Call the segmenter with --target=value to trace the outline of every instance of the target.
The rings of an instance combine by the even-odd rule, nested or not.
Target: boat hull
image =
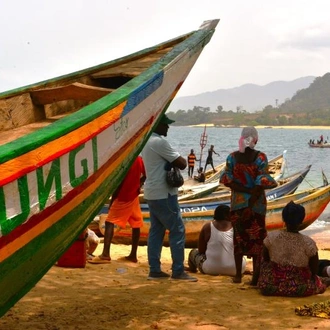
[[[279,198],[268,203],[266,217],[266,227],[268,231],[280,229],[284,229],[284,224],[282,220],[282,211],[286,204],[292,200],[305,207],[306,215],[304,221],[300,227],[300,231],[306,228],[314,222],[322,213],[330,201],[330,186],[327,186],[304,191]],[[183,212],[182,215],[186,232],[186,240],[185,244],[186,248],[196,248],[200,231],[204,224],[213,219],[214,210],[209,210],[207,211]],[[116,228],[112,242],[116,244],[131,244],[131,229],[128,225],[125,229]],[[147,245],[147,241],[150,225],[149,212],[143,212],[144,222],[144,226],[141,228],[140,245]],[[99,221],[95,221],[90,228],[96,231],[104,232],[104,224],[106,216],[105,214],[101,214]],[[166,232],[164,239],[164,246],[169,246],[168,234]]]
[[[309,143],[307,144],[312,148],[330,148],[330,143],[319,143],[315,144]]]
[[[34,286],[77,238],[94,218],[122,180],[130,166],[143,147],[155,126],[183,83],[205,46],[211,38],[218,20],[205,22],[201,28],[186,35],[134,54],[135,61],[144,55],[172,48],[159,61],[118,89],[51,125],[0,147],[0,198],[1,202],[0,219],[0,317]],[[84,75],[95,75],[99,71],[113,70],[116,64],[129,63],[129,56],[120,61],[88,69],[59,78],[0,94],[0,105],[16,102],[20,107],[23,103],[19,101],[29,94],[37,105],[49,102],[49,92],[61,98],[68,88],[57,94],[56,87],[63,81],[83,80]],[[98,88],[90,88],[91,93],[100,92]],[[54,88],[38,91],[38,89],[45,86]]]

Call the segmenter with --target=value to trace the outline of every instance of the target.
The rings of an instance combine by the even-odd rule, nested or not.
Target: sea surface
[[[307,142],[311,139],[317,140],[322,133],[325,140],[329,141],[330,133],[330,126],[329,129],[318,129],[258,128],[259,139],[256,149],[265,152],[268,158],[271,159],[281,154],[286,150],[286,173],[289,175],[301,170],[308,165],[312,165],[311,169],[306,178],[299,187],[297,191],[322,185],[322,169],[330,183],[330,148],[325,149],[319,148],[310,148]],[[204,167],[208,149],[212,143],[215,150],[220,156],[214,155],[213,158],[215,166],[225,161],[228,154],[233,151],[238,149],[238,142],[242,128],[206,127],[206,133],[207,137],[206,145],[202,150],[201,145],[201,138],[204,131],[204,127],[182,127],[170,126],[167,137],[172,146],[176,148],[184,158],[189,155],[191,149],[194,149],[197,159],[202,159],[201,164]],[[316,222],[311,226],[311,229],[326,227],[330,229],[330,203]],[[196,164],[194,172],[197,172],[198,162]],[[209,169],[210,165],[206,168]]]

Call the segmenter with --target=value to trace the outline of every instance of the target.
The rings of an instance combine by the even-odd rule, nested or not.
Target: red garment
[[[127,202],[132,201],[139,195],[140,191],[140,180],[141,176],[146,176],[144,164],[141,156],[138,156],[128,171],[119,189],[117,197],[118,201]]]

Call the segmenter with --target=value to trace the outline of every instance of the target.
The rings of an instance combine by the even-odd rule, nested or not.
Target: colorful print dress
[[[316,254],[318,250],[314,241],[308,236],[297,233],[288,232],[284,230],[280,231],[269,232],[264,241],[264,245],[268,248],[270,258],[269,262],[262,261],[258,286],[263,295],[300,297],[313,295],[323,293],[326,287],[317,275],[312,275],[309,266],[309,259]]]
[[[231,195],[231,219],[234,229],[234,253],[250,256],[258,255],[262,252],[263,241],[267,234],[265,223],[265,218],[267,203],[265,194],[262,194],[252,208],[248,205],[251,194],[247,193],[239,192],[232,190]],[[253,188],[258,185],[266,189],[270,189],[277,186],[275,179],[269,173],[267,156],[263,153],[259,151],[253,163],[238,163],[235,156],[238,151],[230,154],[227,158],[225,170],[220,177],[220,182],[225,185],[235,182],[248,188]]]

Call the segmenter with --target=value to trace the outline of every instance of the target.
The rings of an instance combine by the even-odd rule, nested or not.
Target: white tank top
[[[206,255],[206,259],[202,266],[204,273],[212,275],[229,275],[233,276],[236,274],[236,270],[234,257],[233,234],[233,227],[227,231],[221,231],[216,228],[211,221],[211,233],[210,238],[207,244]],[[246,264],[246,260],[247,259],[243,258],[242,269],[242,274],[245,270]]]

